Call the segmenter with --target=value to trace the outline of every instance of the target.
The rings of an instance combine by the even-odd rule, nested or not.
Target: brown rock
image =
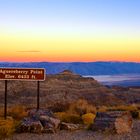
[[[72,131],[80,129],[80,126],[78,124],[64,123],[63,121],[60,125],[60,129],[63,130],[68,130]]]
[[[40,116],[40,119],[39,117],[41,124],[42,122],[43,128],[44,126],[44,131],[43,132],[47,133],[50,132],[52,133],[57,132],[55,131],[59,128],[60,120],[57,119],[52,117],[46,116]]]
[[[32,122],[30,128],[30,132],[33,133],[38,133],[38,134],[42,132],[43,131],[43,127],[41,123],[39,122],[41,121],[34,121],[36,122]]]
[[[37,111],[36,109],[33,109],[29,111],[28,114],[28,115],[30,118],[39,119],[39,117],[44,115],[45,116],[54,117],[52,112],[51,111],[46,109],[46,110],[41,109]]]
[[[130,113],[128,112],[112,111],[113,112],[97,113],[96,117],[94,121],[94,124],[92,126],[92,130],[97,131],[106,131],[106,130],[120,134],[125,133],[131,132],[132,130],[132,118]]]
[[[30,119],[32,118],[25,118],[21,123],[17,129],[17,132],[23,133],[27,132],[36,133],[41,133],[43,131],[43,127],[41,123],[39,122],[41,121]]]

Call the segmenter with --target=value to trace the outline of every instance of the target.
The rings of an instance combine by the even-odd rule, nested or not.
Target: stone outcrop
[[[45,133],[55,133],[59,130],[66,130],[71,131],[78,130],[82,128],[84,128],[79,124],[75,124],[62,122],[61,123],[59,119],[55,118],[52,112],[48,110],[41,110],[35,111],[37,110],[31,110],[30,112],[29,110],[28,117],[23,119],[17,128],[17,132],[20,133],[38,133],[36,134]]]
[[[82,127],[80,125],[76,124],[74,124],[62,122],[60,125],[60,129],[62,130],[66,130],[73,131],[78,130]]]
[[[23,133],[22,132],[38,133],[55,133],[59,128],[60,120],[54,117],[52,112],[51,112],[48,110],[41,110],[35,111],[37,110],[31,110],[28,115],[28,117],[23,119],[17,129],[17,132]]]
[[[112,111],[113,112],[97,113],[96,117],[94,121],[94,123],[91,127],[92,130],[95,131],[109,131],[114,132],[119,134],[128,133],[132,131],[132,118],[130,113],[128,112]]]

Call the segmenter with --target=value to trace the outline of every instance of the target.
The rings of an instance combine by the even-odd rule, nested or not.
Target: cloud
[[[39,53],[41,51],[35,50],[27,50],[25,51],[17,51],[15,52],[22,53]]]

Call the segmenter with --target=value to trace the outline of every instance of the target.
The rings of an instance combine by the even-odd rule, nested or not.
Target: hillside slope
[[[57,103],[57,102],[66,104],[69,103],[76,101],[78,99],[82,98],[86,99],[91,103],[95,105],[111,105],[122,104],[123,102],[113,94],[112,95],[112,90],[106,87],[105,87],[92,78],[86,78],[79,75],[75,74],[70,71],[67,70],[55,75],[47,75],[45,81],[40,83],[40,96],[41,106],[44,107]],[[37,82],[13,81],[8,81],[8,103],[11,104],[22,104],[26,105],[35,106],[36,104],[37,84]],[[2,103],[4,99],[4,82],[1,81],[0,84],[0,103]]]

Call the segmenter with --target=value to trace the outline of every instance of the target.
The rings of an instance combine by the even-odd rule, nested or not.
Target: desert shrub
[[[85,114],[89,113],[89,116],[87,116],[87,121],[91,119],[93,119],[93,115],[96,114],[96,107],[93,106],[86,101],[86,100],[81,99],[79,100],[78,101],[71,104],[69,106],[68,110],[64,112],[59,112],[55,113],[56,117],[58,117],[61,121],[69,123],[82,123],[83,121],[81,116]],[[85,117],[85,121],[86,123],[86,119]]]
[[[140,111],[136,110],[132,111],[130,111],[131,114],[134,119],[140,119]]]
[[[58,113],[54,113],[55,117],[59,118],[62,122],[63,120],[63,118],[66,114],[66,112],[56,112]]]
[[[96,107],[95,107],[87,102],[86,100],[80,99],[78,101],[71,104],[70,105],[69,110],[68,110],[70,113],[77,114],[81,116],[84,114],[88,113],[92,113],[95,114],[96,112]]]
[[[82,123],[82,120],[80,116],[76,114],[72,114],[65,112],[59,112],[55,113],[55,116],[61,120],[63,122],[69,123],[73,123],[77,124]]]
[[[105,106],[102,106],[98,108],[98,112],[105,112],[109,109]]]
[[[3,117],[4,113],[4,108],[0,107],[0,117]]]
[[[4,118],[0,118],[0,139],[5,139],[3,138],[9,137],[13,134],[15,130],[15,127],[14,120],[10,117],[5,120]]]
[[[56,103],[52,106],[51,106],[47,108],[54,112],[64,112],[68,110],[69,108],[69,103],[64,103],[66,104],[58,102]]]
[[[119,105],[121,106],[117,106],[111,107],[107,110],[112,111],[131,111],[138,110],[138,108],[134,105]]]
[[[96,115],[92,113],[89,113],[82,115],[82,119],[84,124],[88,125],[93,124],[94,120],[96,116]]]
[[[20,120],[27,116],[27,112],[25,107],[23,106],[17,105],[19,106],[15,106],[9,109],[9,115],[11,116],[16,120]]]
[[[137,105],[138,110],[140,110],[140,104]]]

